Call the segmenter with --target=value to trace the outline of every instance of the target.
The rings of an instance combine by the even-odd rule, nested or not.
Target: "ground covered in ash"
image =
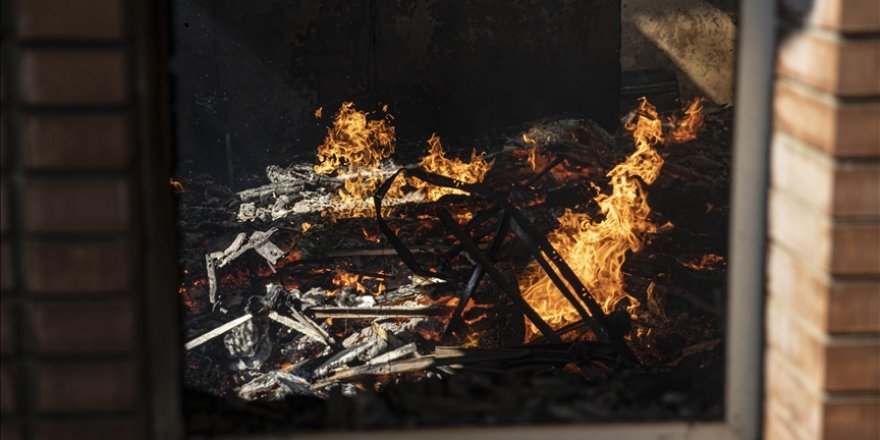
[[[675,225],[654,236],[641,252],[628,255],[624,268],[626,289],[642,302],[649,285],[661,298],[656,312],[644,322],[614,319],[628,337],[638,363],[624,362],[583,330],[570,333],[562,343],[523,343],[523,317],[486,276],[479,285],[457,331],[444,336],[443,329],[475,262],[455,252],[455,241],[436,219],[437,209],[448,209],[463,223],[489,208],[489,202],[459,195],[448,196],[436,202],[401,201],[387,221],[423,266],[439,268],[462,282],[443,281],[417,275],[404,264],[370,217],[329,220],[325,212],[340,182],[308,175],[313,158],[300,158],[294,166],[270,167],[265,174],[238,177],[240,186],[234,190],[217,182],[224,179],[198,172],[193,164],[179,163],[177,194],[184,340],[190,342],[232,320],[251,314],[250,320],[185,352],[184,378],[187,425],[191,435],[240,432],[662,420],[709,420],[722,418],[725,295],[732,108],[706,110],[705,126],[697,140],[658,148],[665,161],[660,177],[648,189],[653,223]],[[632,139],[624,130],[610,137],[587,120],[547,119],[530,126],[490,133],[481,138],[444,140],[453,154],[464,158],[474,146],[495,162],[484,183],[505,193],[539,230],[550,232],[565,207],[596,214],[590,182],[605,190],[604,174],[632,151]],[[530,257],[514,239],[500,250],[495,267],[512,278],[527,266]],[[397,164],[417,164],[423,145],[398,146]],[[557,156],[566,159],[533,186],[520,184]],[[523,140],[530,129],[544,137],[537,144]],[[232,258],[229,251],[238,238],[245,250]],[[370,363],[384,355],[394,370]],[[212,253],[215,289],[208,274]],[[494,225],[473,226],[473,235]],[[478,242],[488,247],[491,233]],[[295,322],[269,318],[281,314]],[[455,362],[433,362],[446,356]],[[411,318],[392,313],[417,313]]]

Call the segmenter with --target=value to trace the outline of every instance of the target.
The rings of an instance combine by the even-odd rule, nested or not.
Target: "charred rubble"
[[[633,295],[653,309],[635,319],[622,306],[607,314],[545,237],[565,209],[574,208],[600,217],[588,180],[603,186],[602,179],[632,148],[627,132],[611,136],[590,121],[567,119],[539,121],[529,130],[514,130],[471,141],[486,147],[493,166],[481,183],[464,183],[414,165],[403,166],[387,161],[378,171],[384,182],[368,202],[372,216],[334,217],[327,214],[344,183],[339,177],[316,173],[312,164],[305,160],[286,167],[269,166],[259,183],[235,192],[218,184],[207,174],[181,172],[178,190],[182,280],[180,291],[185,331],[185,379],[193,433],[230,429],[305,429],[317,427],[360,428],[446,424],[525,423],[666,418],[707,419],[720,417],[723,339],[720,329],[723,315],[728,191],[730,109],[715,109],[706,113],[706,128],[699,139],[661,149],[666,164],[650,193],[653,223],[676,225],[652,238],[644,251],[628,255],[623,280]],[[563,328],[552,328],[521,295],[516,278],[533,260],[554,277],[554,283],[581,317]],[[392,180],[405,176],[460,191],[435,200],[386,200]],[[526,339],[530,321],[541,334]],[[230,425],[224,414],[239,421]]]

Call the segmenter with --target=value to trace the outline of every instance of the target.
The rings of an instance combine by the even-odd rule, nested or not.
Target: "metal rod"
[[[450,318],[441,340],[450,336],[452,331],[456,328],[461,319],[461,315],[470,298],[475,291],[484,273],[483,268],[479,265],[475,265],[473,269],[467,285],[463,292],[457,305]],[[509,216],[505,213],[502,217],[501,221],[496,230],[496,234],[487,253],[488,259],[493,259],[502,246],[506,237],[509,225]]]
[[[510,285],[505,277],[479,249],[463,229],[451,216],[448,212],[441,210],[438,213],[441,220],[444,224],[464,246],[466,252],[483,268],[496,284],[514,303],[521,311],[541,332],[545,337],[555,342],[561,342],[561,339],[557,336],[553,330],[529,304],[518,294],[516,287]]]

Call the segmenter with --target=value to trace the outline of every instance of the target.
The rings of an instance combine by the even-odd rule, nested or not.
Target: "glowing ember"
[[[379,231],[374,232],[372,232],[368,231],[366,227],[362,227],[361,230],[362,235],[366,240],[375,243],[379,243],[380,241]]]
[[[625,291],[622,268],[628,252],[640,252],[648,237],[672,225],[657,226],[649,220],[650,210],[644,185],[651,185],[658,177],[664,161],[655,148],[659,144],[693,139],[702,123],[700,99],[696,99],[688,108],[683,119],[676,122],[671,131],[676,136],[664,138],[663,124],[655,108],[642,97],[635,122],[626,123],[625,128],[631,132],[636,150],[608,173],[611,193],[600,193],[594,198],[602,217],[594,219],[587,214],[568,210],[558,219],[559,227],[548,235],[548,240],[568,263],[607,314],[625,299],[628,303],[627,310],[633,315],[640,303]],[[518,281],[525,300],[555,329],[578,320],[579,315],[558,291],[548,276],[534,262],[520,276]],[[537,328],[529,322],[527,339],[538,334]]]
[[[698,261],[681,262],[684,267],[691,269],[700,271],[705,270],[714,270],[725,261],[724,257],[713,253],[703,255]]]
[[[180,193],[183,192],[187,192],[182,184],[182,183],[172,178],[170,178],[170,185],[172,189],[176,192]]]
[[[374,295],[382,295],[385,291],[384,279],[372,276],[353,273],[342,270],[336,270],[331,282],[333,286],[338,287],[337,291],[331,293],[336,294],[340,290],[347,287],[354,287],[356,291],[359,295],[369,294]],[[367,284],[368,279],[370,281],[369,288]]]
[[[533,171],[538,171],[539,168],[538,164],[539,148],[543,148],[550,143],[556,140],[555,135],[551,132],[532,127],[527,132],[522,134],[521,138],[524,143],[532,146],[528,151],[527,161]]]

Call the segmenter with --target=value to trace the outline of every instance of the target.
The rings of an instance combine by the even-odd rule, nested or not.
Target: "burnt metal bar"
[[[517,235],[523,242],[536,261],[543,269],[560,292],[572,305],[581,317],[581,321],[585,323],[601,340],[608,340],[608,335],[606,331],[592,319],[590,314],[584,308],[581,302],[568,288],[559,276],[556,271],[545,258],[537,244],[520,228],[519,224],[511,219],[510,223]]]
[[[410,250],[394,232],[387,223],[382,214],[382,202],[393,182],[401,174],[407,175],[409,168],[402,168],[386,179],[378,189],[374,196],[374,200],[376,220],[380,230],[404,262],[415,274],[426,277],[432,277],[450,281],[451,277],[438,271],[424,268],[418,261]]]
[[[463,229],[451,216],[448,212],[441,210],[438,213],[441,221],[463,245],[464,249],[483,269],[493,280],[496,284],[514,303],[520,310],[541,332],[547,339],[557,342],[561,342],[561,339],[557,336],[553,330],[527,302],[519,295],[518,289],[510,285],[504,276],[480,250]]]
[[[450,318],[441,340],[450,336],[452,331],[456,328],[461,319],[461,315],[466,305],[475,291],[484,273],[482,266],[476,265],[473,269],[467,285],[463,292],[457,305]],[[487,252],[487,258],[493,259],[505,241],[509,226],[509,216],[504,214],[500,223],[497,228],[496,234]]]
[[[511,215],[512,220],[523,234],[519,235],[529,237],[555,266],[559,273],[585,303],[590,312],[590,318],[602,327],[602,333],[597,334],[601,338],[603,334],[614,344],[622,356],[631,361],[636,360],[622,334],[613,327],[599,305],[573,271],[543,235],[539,233],[523,214],[511,204],[502,198],[496,200],[502,208]],[[571,303],[575,305],[576,301]]]
[[[425,273],[429,276],[436,276],[437,272],[425,270],[414,258],[412,254],[384,221],[381,214],[381,202],[391,185],[392,180],[400,174],[417,178],[433,185],[459,189],[492,202],[510,216],[509,222],[545,270],[566,298],[579,312],[583,310],[580,299],[590,312],[581,314],[584,320],[591,323],[591,327],[600,339],[609,340],[626,360],[636,361],[621,332],[613,327],[597,302],[569,266],[541,233],[537,231],[525,215],[504,197],[488,189],[481,184],[472,184],[461,182],[451,178],[426,171],[420,167],[407,167],[399,170],[381,186],[374,197],[377,221],[382,231],[407,265],[416,273]],[[501,286],[510,287],[500,274],[458,223],[454,221],[448,213],[439,210],[441,220],[457,237],[469,255],[476,260],[494,279],[498,277],[502,282],[495,281]],[[532,322],[538,325],[534,317],[547,327],[538,329],[546,335],[546,329],[550,328],[540,317],[519,295],[505,289],[505,294],[511,296]],[[547,173],[556,164],[550,163],[542,172]],[[559,336],[554,333],[552,340],[558,340]],[[568,291],[567,286],[571,286],[574,293]]]
[[[481,223],[492,216],[496,214],[499,209],[498,204],[493,204],[487,209],[479,213],[464,226],[465,230],[469,231],[475,226]],[[521,186],[528,187],[532,185],[554,168],[565,160],[563,156],[558,156],[552,161],[522,184]],[[498,228],[487,228],[478,232],[475,237],[475,240],[479,240]],[[460,245],[455,245],[447,253],[448,256],[456,255],[460,250]]]

